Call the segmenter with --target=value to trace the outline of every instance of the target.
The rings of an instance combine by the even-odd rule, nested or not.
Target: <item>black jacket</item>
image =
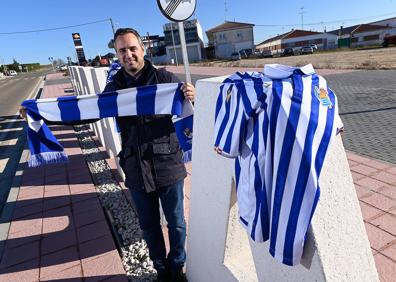
[[[122,149],[118,156],[120,159],[120,164],[125,174],[125,185],[130,188],[135,189],[145,189],[148,193],[157,190],[164,186],[171,185],[185,178],[187,174],[184,164],[182,162],[182,153],[170,115],[152,115],[148,116],[138,116],[118,117],[117,122],[121,132]],[[164,69],[156,69],[149,61],[145,61],[145,65],[140,75],[137,79],[127,74],[123,68],[116,73],[113,78],[113,82],[107,84],[103,92],[113,91],[133,87],[164,83],[181,82],[178,78]]]

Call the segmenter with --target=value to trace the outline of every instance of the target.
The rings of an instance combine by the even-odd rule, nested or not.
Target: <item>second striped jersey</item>
[[[336,96],[327,85],[326,80],[315,73],[311,65],[300,68],[295,68],[279,65],[266,65],[264,72],[236,73],[225,80],[221,86],[216,106],[215,121],[215,147],[218,153],[226,157],[235,158],[235,174],[240,221],[254,241],[260,242],[270,240],[270,253],[278,260],[287,265],[295,265],[300,262],[306,233],[319,198],[319,177],[327,150],[337,131],[338,109]]]

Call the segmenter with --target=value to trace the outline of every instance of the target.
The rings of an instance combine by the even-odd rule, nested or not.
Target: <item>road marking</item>
[[[7,159],[0,159],[0,173],[3,173],[5,168],[7,165],[9,158],[5,158]]]

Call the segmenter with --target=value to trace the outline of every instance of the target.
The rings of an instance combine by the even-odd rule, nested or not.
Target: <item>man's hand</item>
[[[26,108],[22,106],[20,106],[19,111],[19,113],[20,117],[26,120],[27,120]]]
[[[194,102],[195,92],[195,87],[190,83],[184,83],[181,88],[181,89],[184,94],[185,98],[191,101],[192,102]]]

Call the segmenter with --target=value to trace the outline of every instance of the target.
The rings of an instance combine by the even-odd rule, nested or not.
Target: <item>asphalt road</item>
[[[0,80],[0,116],[7,116],[14,115],[17,111],[21,102],[27,98],[31,93],[36,86],[42,76],[43,77],[49,70],[44,70],[40,71],[20,74],[14,77],[7,77]]]
[[[396,164],[396,70],[369,70],[337,74],[325,75],[328,84],[336,94],[338,98],[339,112],[345,128],[343,135],[343,142],[346,149],[353,152],[373,158]],[[209,78],[214,76],[196,75],[192,75],[192,80],[194,84],[199,79]],[[180,79],[184,81],[184,75],[176,74]]]
[[[20,74],[15,77],[8,77],[0,80],[0,213],[6,200],[16,172],[21,155],[26,143],[26,138],[25,129],[26,123],[16,115],[20,104],[24,100],[28,98],[31,94],[35,97],[37,93],[35,91],[41,79],[49,70],[42,70],[42,71]]]

